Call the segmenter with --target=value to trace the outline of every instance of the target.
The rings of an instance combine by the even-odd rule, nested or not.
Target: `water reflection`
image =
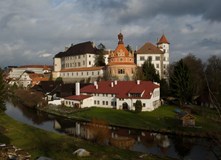
[[[22,122],[45,130],[68,134],[74,136],[89,140],[97,143],[109,145],[110,144],[117,147],[122,148],[128,149],[145,153],[150,153],[159,155],[164,156],[168,156],[176,158],[187,159],[198,159],[205,160],[203,159],[217,160],[214,156],[211,151],[211,143],[208,139],[197,138],[181,137],[177,136],[167,135],[140,130],[133,130],[125,128],[121,128],[109,126],[103,122],[96,122],[96,120],[92,121],[92,123],[82,122],[75,121],[58,117],[53,116],[39,112],[20,106],[14,107],[11,103],[7,103],[7,109],[6,113],[15,119]],[[100,125],[96,124],[99,123]]]

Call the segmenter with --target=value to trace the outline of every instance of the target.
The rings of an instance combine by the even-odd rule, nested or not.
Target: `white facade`
[[[95,62],[95,56],[96,58],[95,54],[85,53],[87,54],[77,55],[67,56],[60,58],[61,60],[59,63],[58,58],[54,58],[54,65],[57,66],[55,71],[58,71],[60,69],[77,68],[90,67],[94,66]],[[58,66],[61,65],[61,67]]]
[[[17,68],[12,68],[10,72],[9,73],[8,79],[9,78],[13,78],[18,79],[23,73],[23,72],[27,71],[31,71],[38,74],[43,74],[44,73],[44,69],[42,68],[36,68],[24,67],[20,68],[21,67]]]
[[[81,68],[67,69],[61,70],[58,75],[60,77],[62,77],[63,81],[68,82],[74,82],[83,80],[87,81],[88,80],[92,81],[97,80],[98,77],[103,77],[103,73],[104,73],[103,67],[90,67],[86,68]]]
[[[82,108],[91,107],[91,104],[93,104],[93,97],[90,97],[83,99],[79,101],[80,100],[72,100],[64,99],[64,105],[68,107],[77,107]]]
[[[23,87],[26,88],[30,85],[31,85],[32,80],[29,75],[28,73],[24,72],[20,77],[18,80],[18,85]]]

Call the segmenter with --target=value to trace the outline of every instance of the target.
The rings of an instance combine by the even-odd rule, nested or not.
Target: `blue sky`
[[[124,43],[131,45],[133,49],[141,47],[144,43],[149,42],[155,44],[157,39],[164,33],[171,43],[170,58],[171,62],[176,61],[188,54],[191,53],[204,60],[213,55],[221,56],[221,34],[220,30],[221,26],[221,0],[186,0],[184,1],[176,0],[80,0],[5,0],[0,2],[0,66],[32,64],[53,64],[53,56],[57,53],[64,50],[65,46],[91,40],[97,44],[102,43],[109,49],[115,49],[117,42],[117,34],[121,31],[124,35]]]

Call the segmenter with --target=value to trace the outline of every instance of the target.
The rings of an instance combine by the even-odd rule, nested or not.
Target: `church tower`
[[[135,71],[136,66],[134,62],[134,54],[131,52],[130,52],[125,48],[123,39],[123,35],[124,34],[120,33],[118,35],[118,45],[114,51],[110,52],[109,57],[108,70],[111,76],[116,78],[120,80],[131,80]]]

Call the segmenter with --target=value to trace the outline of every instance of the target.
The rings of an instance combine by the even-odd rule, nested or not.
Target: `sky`
[[[149,42],[156,44],[157,41],[164,33],[170,43],[170,59],[171,63],[177,61],[190,53],[205,61],[212,55],[221,56],[221,0],[0,0],[0,66],[38,64],[43,64],[52,65],[54,55],[73,44],[89,41],[93,41],[97,45],[103,43],[107,49],[115,49],[118,42],[117,36],[120,31],[124,36],[124,41],[125,45],[129,45],[134,49],[139,49],[144,43]]]

